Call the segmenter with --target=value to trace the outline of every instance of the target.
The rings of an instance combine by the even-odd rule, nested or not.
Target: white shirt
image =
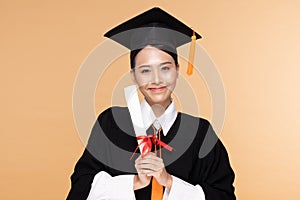
[[[167,108],[163,114],[158,118],[156,118],[152,110],[152,109],[145,99],[143,99],[141,103],[141,108],[143,121],[146,128],[148,129],[154,122],[156,120],[158,121],[162,128],[164,136],[166,136],[169,130],[175,121],[177,116],[177,110],[173,100],[171,103]]]
[[[121,175],[112,177],[106,171],[102,171],[95,175],[89,195],[87,200],[135,200],[135,196],[133,188],[133,183],[134,175]],[[164,193],[163,200],[181,200],[185,199],[192,200],[205,200],[205,195],[203,190],[200,185],[193,185],[186,182],[172,175],[173,180],[172,185],[170,190],[166,189]],[[162,115],[158,118],[156,118],[149,104],[144,99],[141,103],[141,107],[143,122],[146,127],[150,127],[156,119],[158,120],[163,130],[163,134],[166,136],[171,127],[175,121],[177,116],[177,110],[173,100],[171,103]]]

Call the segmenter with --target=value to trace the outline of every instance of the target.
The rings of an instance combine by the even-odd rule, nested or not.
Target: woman
[[[188,42],[193,31],[177,19],[158,8],[154,8],[136,17],[131,19],[108,32],[105,36],[131,49],[130,59],[131,63],[131,77],[138,87],[144,98],[141,104],[143,122],[147,128],[154,124],[153,133],[154,140],[152,152],[148,153],[141,152],[141,154],[135,153],[138,145],[134,132],[131,116],[127,108],[112,107],[100,114],[93,128],[86,150],[76,165],[72,180],[72,187],[67,199],[150,199],[197,199],[218,200],[235,199],[233,183],[234,179],[234,173],[230,166],[226,150],[219,139],[210,152],[203,158],[199,158],[199,151],[205,137],[217,138],[208,121],[182,113],[178,113],[171,97],[172,92],[175,87],[179,69],[176,47]],[[196,39],[201,37],[195,33]],[[172,147],[176,151],[169,151]]]

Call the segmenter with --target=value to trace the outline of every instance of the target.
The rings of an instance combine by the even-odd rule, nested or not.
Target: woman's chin
[[[160,98],[156,96],[154,97],[150,97],[150,98],[148,97],[147,99],[148,103],[152,106],[156,104],[164,106],[168,105],[170,102],[170,98]]]

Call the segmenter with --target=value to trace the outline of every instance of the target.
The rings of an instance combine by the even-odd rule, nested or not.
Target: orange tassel
[[[193,66],[195,53],[196,39],[195,31],[193,31],[193,36],[191,38],[190,50],[188,64],[187,70],[187,74],[190,75],[193,73]]]

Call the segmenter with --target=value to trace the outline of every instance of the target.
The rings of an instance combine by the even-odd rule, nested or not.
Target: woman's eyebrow
[[[172,64],[172,62],[168,61],[161,63],[160,66],[168,64]]]
[[[164,62],[163,62],[157,65],[154,66],[162,66],[168,64],[172,64],[172,62],[168,61]],[[139,65],[141,66],[139,66],[135,67],[140,69],[141,68],[148,68],[152,66],[153,65]]]
[[[140,66],[136,67],[138,68],[150,68],[152,66],[150,65],[142,65]]]

